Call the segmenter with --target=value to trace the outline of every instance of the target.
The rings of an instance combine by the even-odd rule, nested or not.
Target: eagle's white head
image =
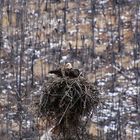
[[[65,68],[69,69],[73,68],[72,67],[71,63],[67,63],[65,66]]]

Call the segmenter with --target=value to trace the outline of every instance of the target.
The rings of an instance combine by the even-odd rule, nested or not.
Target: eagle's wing
[[[63,76],[62,71],[61,69],[56,69],[58,70],[53,70],[49,71],[50,74],[54,74],[58,76],[58,77],[62,77]]]

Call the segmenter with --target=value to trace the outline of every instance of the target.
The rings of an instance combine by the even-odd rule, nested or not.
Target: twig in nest
[[[79,126],[81,117],[87,116],[86,117],[88,118],[91,113],[92,110],[96,108],[99,102],[99,93],[95,86],[87,81],[87,80],[80,76],[76,78],[71,79],[66,77],[62,78],[57,78],[46,82],[44,88],[42,96],[39,105],[39,111],[42,116],[46,116],[53,118],[52,120],[56,120],[56,124],[60,127],[60,131],[63,132],[62,128],[63,129],[67,129],[67,127],[71,127],[69,129],[77,128]]]

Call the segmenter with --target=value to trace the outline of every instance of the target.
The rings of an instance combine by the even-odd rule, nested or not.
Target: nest
[[[64,78],[57,78],[50,80],[47,81],[44,86],[43,92],[39,105],[39,112],[41,116],[45,116],[49,118],[54,118],[52,119],[56,121],[57,126],[59,126],[60,131],[78,126],[82,117],[90,115],[92,110],[96,109],[99,102],[99,93],[94,84],[89,83],[85,78],[81,77],[71,79],[67,77]]]

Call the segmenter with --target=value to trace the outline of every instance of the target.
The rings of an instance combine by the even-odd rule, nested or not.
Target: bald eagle
[[[58,76],[59,77],[66,77],[64,76],[71,78],[75,78],[79,76],[80,75],[80,71],[77,69],[73,69],[71,63],[67,63],[63,68],[60,68],[56,70],[53,70],[49,71],[50,74],[54,74]]]

